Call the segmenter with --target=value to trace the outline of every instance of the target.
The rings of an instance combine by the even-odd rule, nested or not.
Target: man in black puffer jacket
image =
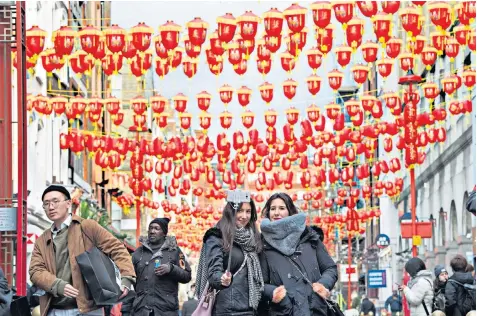
[[[448,280],[445,289],[445,309],[446,315],[459,316],[465,316],[470,311],[476,309],[475,294],[475,287],[474,290],[474,299],[470,298],[467,294],[467,290],[463,285],[475,285],[475,279],[470,272],[466,273],[465,270],[467,266],[467,260],[461,255],[456,255],[451,261],[450,265],[454,273]]]
[[[178,283],[188,283],[191,279],[191,269],[176,241],[175,237],[167,236],[169,219],[165,218],[156,218],[149,224],[148,239],[142,242],[142,245],[133,254],[132,259],[137,276],[136,289],[137,295],[133,303],[133,311],[132,315],[139,316],[177,316],[179,312],[178,293]]]

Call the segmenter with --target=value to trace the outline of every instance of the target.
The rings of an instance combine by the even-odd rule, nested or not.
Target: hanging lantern
[[[426,69],[429,70],[431,69],[435,62],[436,61],[438,52],[437,51],[434,47],[430,47],[428,46],[424,48],[421,54],[421,60],[424,65],[426,65]]]
[[[242,86],[241,88],[237,90],[237,94],[238,100],[240,104],[242,107],[246,107],[250,102],[250,101],[252,90],[245,86]]]
[[[294,33],[290,33],[288,37],[285,38],[286,47],[288,48],[288,52],[294,56],[294,57],[298,57],[305,46],[307,37],[308,30],[305,26],[300,32]]]
[[[256,35],[258,27],[258,23],[260,22],[260,17],[256,16],[252,11],[246,11],[243,15],[239,16],[236,20],[238,25],[241,37],[246,41],[250,41],[254,39]]]
[[[336,48],[335,51],[337,58],[337,62],[344,68],[350,63],[351,59],[352,51],[353,51],[351,47],[343,45]]]
[[[267,110],[264,114],[265,122],[268,127],[268,131],[269,130],[275,126],[278,114],[275,110],[271,109],[272,110]]]
[[[391,37],[392,31],[391,29],[392,15],[383,13],[379,13],[372,18],[373,24],[374,33],[375,33],[377,41],[383,44],[388,42],[388,41]],[[383,7],[385,3],[389,3],[389,1],[385,1],[387,2],[382,2]],[[399,1],[394,1],[398,3],[397,8],[399,8]]]
[[[354,17],[348,22],[348,26],[346,29],[346,39],[349,47],[350,47],[355,51],[361,45],[362,41],[362,36],[364,32],[364,20],[361,19],[356,17]]]
[[[332,5],[337,21],[341,23],[343,25],[343,29],[347,29],[347,23],[352,19],[354,11],[354,1],[342,1],[338,2],[333,2]]]
[[[157,117],[156,118],[156,123],[158,127],[162,129],[166,127],[167,127],[168,123],[167,118],[168,120],[168,114],[166,113],[162,113]]]
[[[127,60],[129,64],[131,63],[131,59],[136,56],[137,52],[137,50],[131,41],[126,41],[125,45],[122,51],[122,56],[127,59]],[[157,47],[156,49],[156,54],[157,52]],[[157,55],[160,57],[161,57],[159,54]]]
[[[154,37],[154,45],[156,53],[158,57],[163,59],[167,59],[169,56],[167,49],[164,46],[160,35],[158,35]]]
[[[168,51],[171,51],[177,47],[179,43],[179,34],[181,30],[181,26],[177,24],[176,24],[172,21],[167,21],[167,22],[159,27],[159,31],[161,38],[161,42]],[[140,49],[136,46],[136,48]]]
[[[325,109],[326,109],[327,117],[332,120],[336,120],[341,113],[341,106],[335,103],[331,103],[327,105],[326,104]]]
[[[375,104],[379,101],[378,100],[375,96],[371,95],[363,95],[361,98],[361,102],[363,110],[368,112],[372,112]]]
[[[426,99],[430,100],[434,100],[437,96],[439,96],[440,91],[438,85],[435,83],[429,82],[425,82],[427,83],[422,84],[422,90]]]
[[[333,42],[333,34],[334,26],[330,23],[326,28],[322,29],[317,28],[316,31],[317,48],[326,56],[327,53],[331,51]]]
[[[183,71],[185,75],[189,78],[192,78],[197,72],[198,60],[196,59],[192,59],[187,56],[187,57],[184,58],[182,63],[183,67]]]
[[[320,77],[316,75],[312,75],[306,78],[306,79],[308,90],[314,97],[320,90],[321,86],[321,77]]]
[[[210,128],[212,119],[212,115],[207,112],[204,111],[199,114],[199,124],[204,131],[205,132]]]
[[[289,52],[285,52],[285,53],[280,54],[280,58],[282,67],[286,72],[290,72],[295,68],[296,62],[295,57],[291,54]]]
[[[218,26],[218,36],[221,42],[225,43],[229,43],[234,37],[236,28],[237,26],[237,22],[234,16],[230,13],[227,13],[223,16],[219,17],[216,19]]]
[[[131,104],[131,106],[135,114],[142,115],[147,109],[147,100],[141,96],[136,96],[130,100]]]
[[[394,92],[387,92],[383,94],[383,98],[388,108],[391,109],[395,108],[397,106],[401,107],[401,103],[400,98],[398,94]]]
[[[248,110],[241,114],[242,122],[243,126],[248,129],[249,129],[253,126],[255,115],[254,113]]]
[[[38,55],[41,57],[43,67],[49,76],[51,76],[53,71],[62,68],[64,64],[64,61],[62,64],[61,57],[57,55],[54,49],[47,49],[42,52]]]
[[[201,51],[201,46],[196,45],[192,44],[188,35],[185,35],[183,39],[185,51],[188,57],[189,56],[191,58],[196,58],[200,55]]]
[[[102,68],[105,73],[105,74],[109,76],[118,74],[123,65],[123,57],[119,54],[113,54],[113,53],[109,51],[105,54],[107,55],[102,59],[101,64]]]
[[[272,53],[276,53],[281,46],[281,36],[272,36],[267,34],[262,38],[264,39],[266,48]]]
[[[206,111],[209,109],[211,101],[211,97],[212,97],[208,92],[204,91],[203,91],[196,95],[196,97],[199,109],[202,111]]]
[[[264,39],[260,39],[257,43],[257,59],[261,61],[266,60],[270,60],[271,56],[271,52],[267,47]]]
[[[195,46],[200,46],[205,42],[207,35],[207,29],[209,25],[208,23],[204,21],[199,17],[195,17],[195,18],[187,23],[186,26],[188,30],[188,36],[191,43]]]
[[[352,71],[354,81],[358,84],[358,88],[359,87],[366,82],[368,76],[369,70],[370,69],[366,66],[362,65],[356,65],[351,68],[351,73]]]
[[[281,37],[281,35],[283,24],[283,13],[276,8],[271,8],[271,9],[263,14],[264,24],[265,31],[267,35],[277,37]]]
[[[315,73],[317,69],[321,66],[323,54],[316,48],[312,48],[306,52],[308,64],[313,71],[313,73]]]
[[[241,76],[245,74],[247,70],[247,61],[248,60],[244,59],[235,67],[234,68],[234,72],[239,75]]]
[[[228,55],[228,59],[231,65],[232,64],[235,68],[242,60],[243,56],[239,41],[237,39],[227,46]]]
[[[377,1],[357,1],[357,4],[360,10],[363,15],[369,18],[373,17],[377,12],[378,10]]]
[[[155,59],[155,70],[158,76],[162,78],[163,77],[169,72],[169,65],[167,62],[167,60],[159,59],[161,58],[157,57]]]
[[[57,116],[58,116],[64,113],[66,109],[66,104],[67,106],[68,101],[65,97],[57,96],[48,100],[53,110]]]
[[[426,37],[425,37],[421,35],[417,35],[414,42],[412,38],[409,38],[407,39],[408,49],[411,53],[416,54],[421,54],[422,51],[425,46],[426,41],[427,41]]]
[[[136,77],[140,77],[146,74],[147,71],[151,68],[152,64],[152,53],[151,51],[147,51],[140,54],[138,54],[131,59],[130,69],[132,74],[136,76]]]
[[[421,33],[423,24],[423,18],[419,10],[414,7],[410,6],[405,8],[404,8],[399,11],[399,15],[401,19],[402,26],[407,33],[414,38]]]
[[[149,100],[153,114],[153,117],[157,118],[159,115],[163,113],[168,103],[168,99],[160,95],[156,94],[156,95],[150,97]],[[184,106],[184,110],[178,112],[182,112],[186,109],[185,108]]]
[[[185,130],[188,130],[190,127],[191,126],[192,114],[185,112],[181,112],[178,116],[181,128]]]
[[[112,26],[108,28],[103,31],[105,38],[105,42],[106,46],[109,50],[111,53],[116,54],[121,53],[124,48],[126,40],[126,36],[127,34],[125,30],[117,25],[118,24],[113,24]]]
[[[219,116],[220,123],[223,129],[229,129],[232,124],[232,120],[233,116],[230,112],[224,111],[226,112],[222,112]]]
[[[403,53],[398,56],[400,66],[403,71],[406,72],[414,67],[414,59],[412,54],[410,53]]]
[[[445,49],[445,46],[449,33],[443,32],[445,33],[437,32],[431,32],[430,36],[433,47],[438,50],[438,54],[440,57],[443,53]]]
[[[470,69],[463,72],[462,73],[463,82],[466,87],[470,90],[471,89],[475,86],[476,82],[476,74],[475,70]]]
[[[311,7],[312,11],[313,20],[315,24],[318,28],[323,28],[327,27],[330,23],[331,19],[331,15],[332,7],[330,2],[324,1],[319,1],[311,4],[310,9]]]
[[[78,34],[80,41],[82,49],[88,54],[90,55],[94,55],[98,50],[99,44],[100,44],[100,40],[102,36],[102,32],[93,26],[89,25],[79,31]]]
[[[368,63],[372,63],[376,61],[379,47],[379,45],[370,41],[368,41],[361,46],[362,53],[363,55],[363,59]]]
[[[400,7],[400,1],[382,1],[381,4],[382,10],[387,14],[392,15],[398,11]]]
[[[218,89],[219,95],[221,100],[224,104],[224,106],[227,106],[232,100],[232,98],[234,90],[232,87],[226,84],[224,85]]]
[[[45,42],[45,38],[47,34],[46,32],[35,25],[33,25],[30,29],[26,30],[26,38],[25,40],[27,57],[30,58],[35,57],[35,58],[43,51]]]
[[[208,64],[209,68],[209,69],[211,72],[213,74],[217,76],[221,74],[223,70],[223,63],[222,61],[218,61],[218,62],[213,64],[211,63]]]
[[[90,74],[92,69],[94,65],[94,59],[85,52],[86,51],[80,50],[76,50],[71,56],[70,54],[69,62],[72,69],[76,74]]]
[[[451,15],[451,7],[448,3],[444,2],[430,2],[427,8],[429,12],[429,16],[431,21],[436,27],[437,31],[441,31],[445,30],[450,27],[452,22]]]
[[[454,37],[460,45],[465,46],[469,45],[468,44],[468,42],[470,31],[466,26],[462,25],[459,25],[454,28]]]
[[[444,92],[449,95],[451,95],[457,90],[458,86],[458,79],[455,77],[450,76],[452,77],[447,77],[442,79],[441,81],[443,88]]]
[[[273,84],[271,84],[267,82],[266,82],[259,86],[259,88],[260,94],[262,98],[266,103],[268,105],[273,99],[273,88],[274,88]]]
[[[285,111],[285,112],[288,123],[289,124],[292,126],[296,124],[298,121],[300,112],[299,111],[299,110],[293,107],[290,108]]]
[[[61,26],[58,30],[54,31],[52,35],[52,40],[55,50],[60,57],[67,56],[71,54],[73,50],[74,46],[74,40],[76,33],[73,29],[68,26]]]
[[[391,74],[394,62],[392,59],[386,58],[387,59],[383,59],[376,61],[376,63],[378,70],[379,74],[384,78],[386,78]]]
[[[342,81],[344,77],[344,74],[339,71],[335,69],[330,72],[327,75],[329,85],[335,92],[341,87]]]
[[[397,38],[391,38],[386,44],[386,53],[388,57],[393,59],[397,57],[400,53],[401,52],[402,40]]]
[[[284,95],[291,101],[294,97],[296,94],[296,88],[298,84],[297,82],[291,79],[289,79],[285,81],[282,86],[283,88]]]
[[[181,63],[182,61],[182,56],[184,52],[184,48],[180,47],[176,47],[172,52],[172,54],[168,56],[167,60],[171,68],[175,70]]]
[[[320,113],[320,109],[315,105],[313,104],[306,108],[306,110],[308,119],[312,122],[313,126],[316,126],[317,122],[321,115]]]
[[[306,24],[305,18],[306,18],[307,9],[298,5],[297,3],[293,3],[292,5],[285,10],[284,10],[283,14],[286,20],[291,33],[297,33],[302,31]]]
[[[470,35],[469,33],[468,45],[469,49],[474,52],[476,51],[476,34],[475,30],[471,30]]]
[[[222,56],[225,51],[225,49],[222,45],[222,42],[219,37],[218,34],[217,30],[209,36],[210,48],[212,53],[217,56]]]
[[[271,63],[272,63],[271,59],[269,60],[261,60],[257,59],[257,68],[258,72],[262,74],[263,76],[267,75],[270,72],[271,68]]]
[[[445,47],[445,52],[447,57],[449,57],[450,61],[453,62],[458,55],[459,51],[459,42],[453,37],[449,37],[446,42]]]

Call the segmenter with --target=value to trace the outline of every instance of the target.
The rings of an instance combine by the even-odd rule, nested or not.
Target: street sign
[[[348,264],[340,264],[340,281],[343,282],[348,282],[348,274],[352,275],[351,276],[351,282],[358,282],[358,276],[357,269],[357,265],[353,265],[349,266]]]
[[[16,231],[17,229],[17,208],[0,208],[0,231]]]
[[[384,234],[379,234],[377,237],[376,243],[379,248],[382,249],[383,249],[389,246],[390,244],[390,239],[388,235]]]
[[[367,286],[369,288],[385,288],[386,286],[386,270],[370,270],[368,271]]]

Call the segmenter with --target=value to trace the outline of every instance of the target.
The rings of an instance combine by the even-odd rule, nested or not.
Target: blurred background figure
[[[392,316],[398,316],[402,311],[402,299],[400,295],[399,296],[398,291],[395,290],[391,296],[387,299],[385,303],[385,307],[386,311],[390,311]]]

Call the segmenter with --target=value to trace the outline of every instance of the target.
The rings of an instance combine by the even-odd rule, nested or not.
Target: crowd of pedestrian
[[[192,278],[190,264],[174,238],[169,233],[169,218],[156,218],[149,223],[147,237],[140,240],[142,245],[130,256],[123,244],[96,222],[71,214],[71,198],[67,189],[57,184],[47,187],[41,198],[47,217],[54,223],[36,240],[29,270],[32,286],[29,291],[29,305],[34,308],[33,315],[48,316],[104,315],[119,316],[177,316],[181,312],[183,316],[247,316],[266,315],[317,316],[342,315],[330,297],[338,277],[337,266],[324,247],[322,230],[306,225],[306,214],[299,211],[290,196],[284,193],[272,194],[260,215],[252,199],[228,201],[217,224],[205,233],[195,281],[188,290],[188,300],[180,306],[178,297],[179,283],[188,284]],[[407,285],[402,285],[386,301],[384,315],[401,316],[406,301],[412,316],[444,315],[465,316],[475,310],[475,270],[462,255],[457,255],[450,261],[451,277],[443,264],[436,266],[432,273],[420,258],[411,258],[404,267],[411,278]],[[113,262],[118,274],[116,300],[112,303],[100,303],[107,291],[97,292],[101,298],[91,294],[92,283],[86,282],[85,271],[78,259],[82,253],[90,253],[94,247]],[[369,298],[353,293],[352,309],[361,315],[375,315],[380,312]],[[8,316],[13,295],[0,269],[0,316]]]

